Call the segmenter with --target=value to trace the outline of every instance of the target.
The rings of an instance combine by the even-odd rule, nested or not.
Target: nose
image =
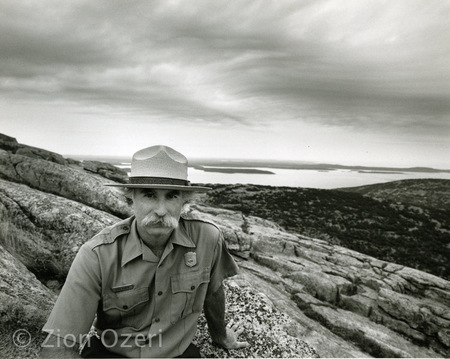
[[[154,211],[155,213],[156,214],[161,217],[167,214],[167,208],[166,204],[164,200],[159,200],[157,203],[157,204]]]

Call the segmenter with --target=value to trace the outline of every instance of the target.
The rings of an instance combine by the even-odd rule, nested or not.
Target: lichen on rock
[[[248,342],[249,346],[245,348],[232,350],[226,350],[212,343],[207,330],[207,324],[203,315],[199,321],[199,330],[194,341],[200,348],[203,355],[210,358],[302,358],[306,357],[311,358],[318,357],[316,350],[296,336],[299,325],[285,314],[276,309],[271,301],[262,293],[251,288],[242,277],[238,276],[224,282],[224,287],[226,292],[227,304],[226,321],[230,324],[238,322],[244,329],[238,340]]]

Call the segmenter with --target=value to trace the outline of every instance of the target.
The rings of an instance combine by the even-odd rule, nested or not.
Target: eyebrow
[[[179,190],[170,190],[170,191],[165,194],[167,195],[181,195],[181,191]],[[143,189],[143,193],[146,194],[156,194],[156,191],[153,189]]]
[[[169,191],[166,195],[180,195],[181,193],[181,191],[177,190],[173,190]]]

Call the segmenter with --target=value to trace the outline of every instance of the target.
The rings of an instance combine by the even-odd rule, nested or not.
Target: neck
[[[146,231],[138,226],[137,229],[138,234],[146,246],[153,250],[159,250],[164,249],[173,231],[173,230],[170,231],[166,233],[151,233],[151,234]]]

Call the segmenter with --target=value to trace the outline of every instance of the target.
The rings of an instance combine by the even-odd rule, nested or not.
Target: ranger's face
[[[177,227],[180,218],[183,205],[183,199],[179,190],[155,189],[135,189],[133,197],[133,207],[137,222],[139,228],[143,229],[149,234],[161,234],[170,233],[173,229]]]

